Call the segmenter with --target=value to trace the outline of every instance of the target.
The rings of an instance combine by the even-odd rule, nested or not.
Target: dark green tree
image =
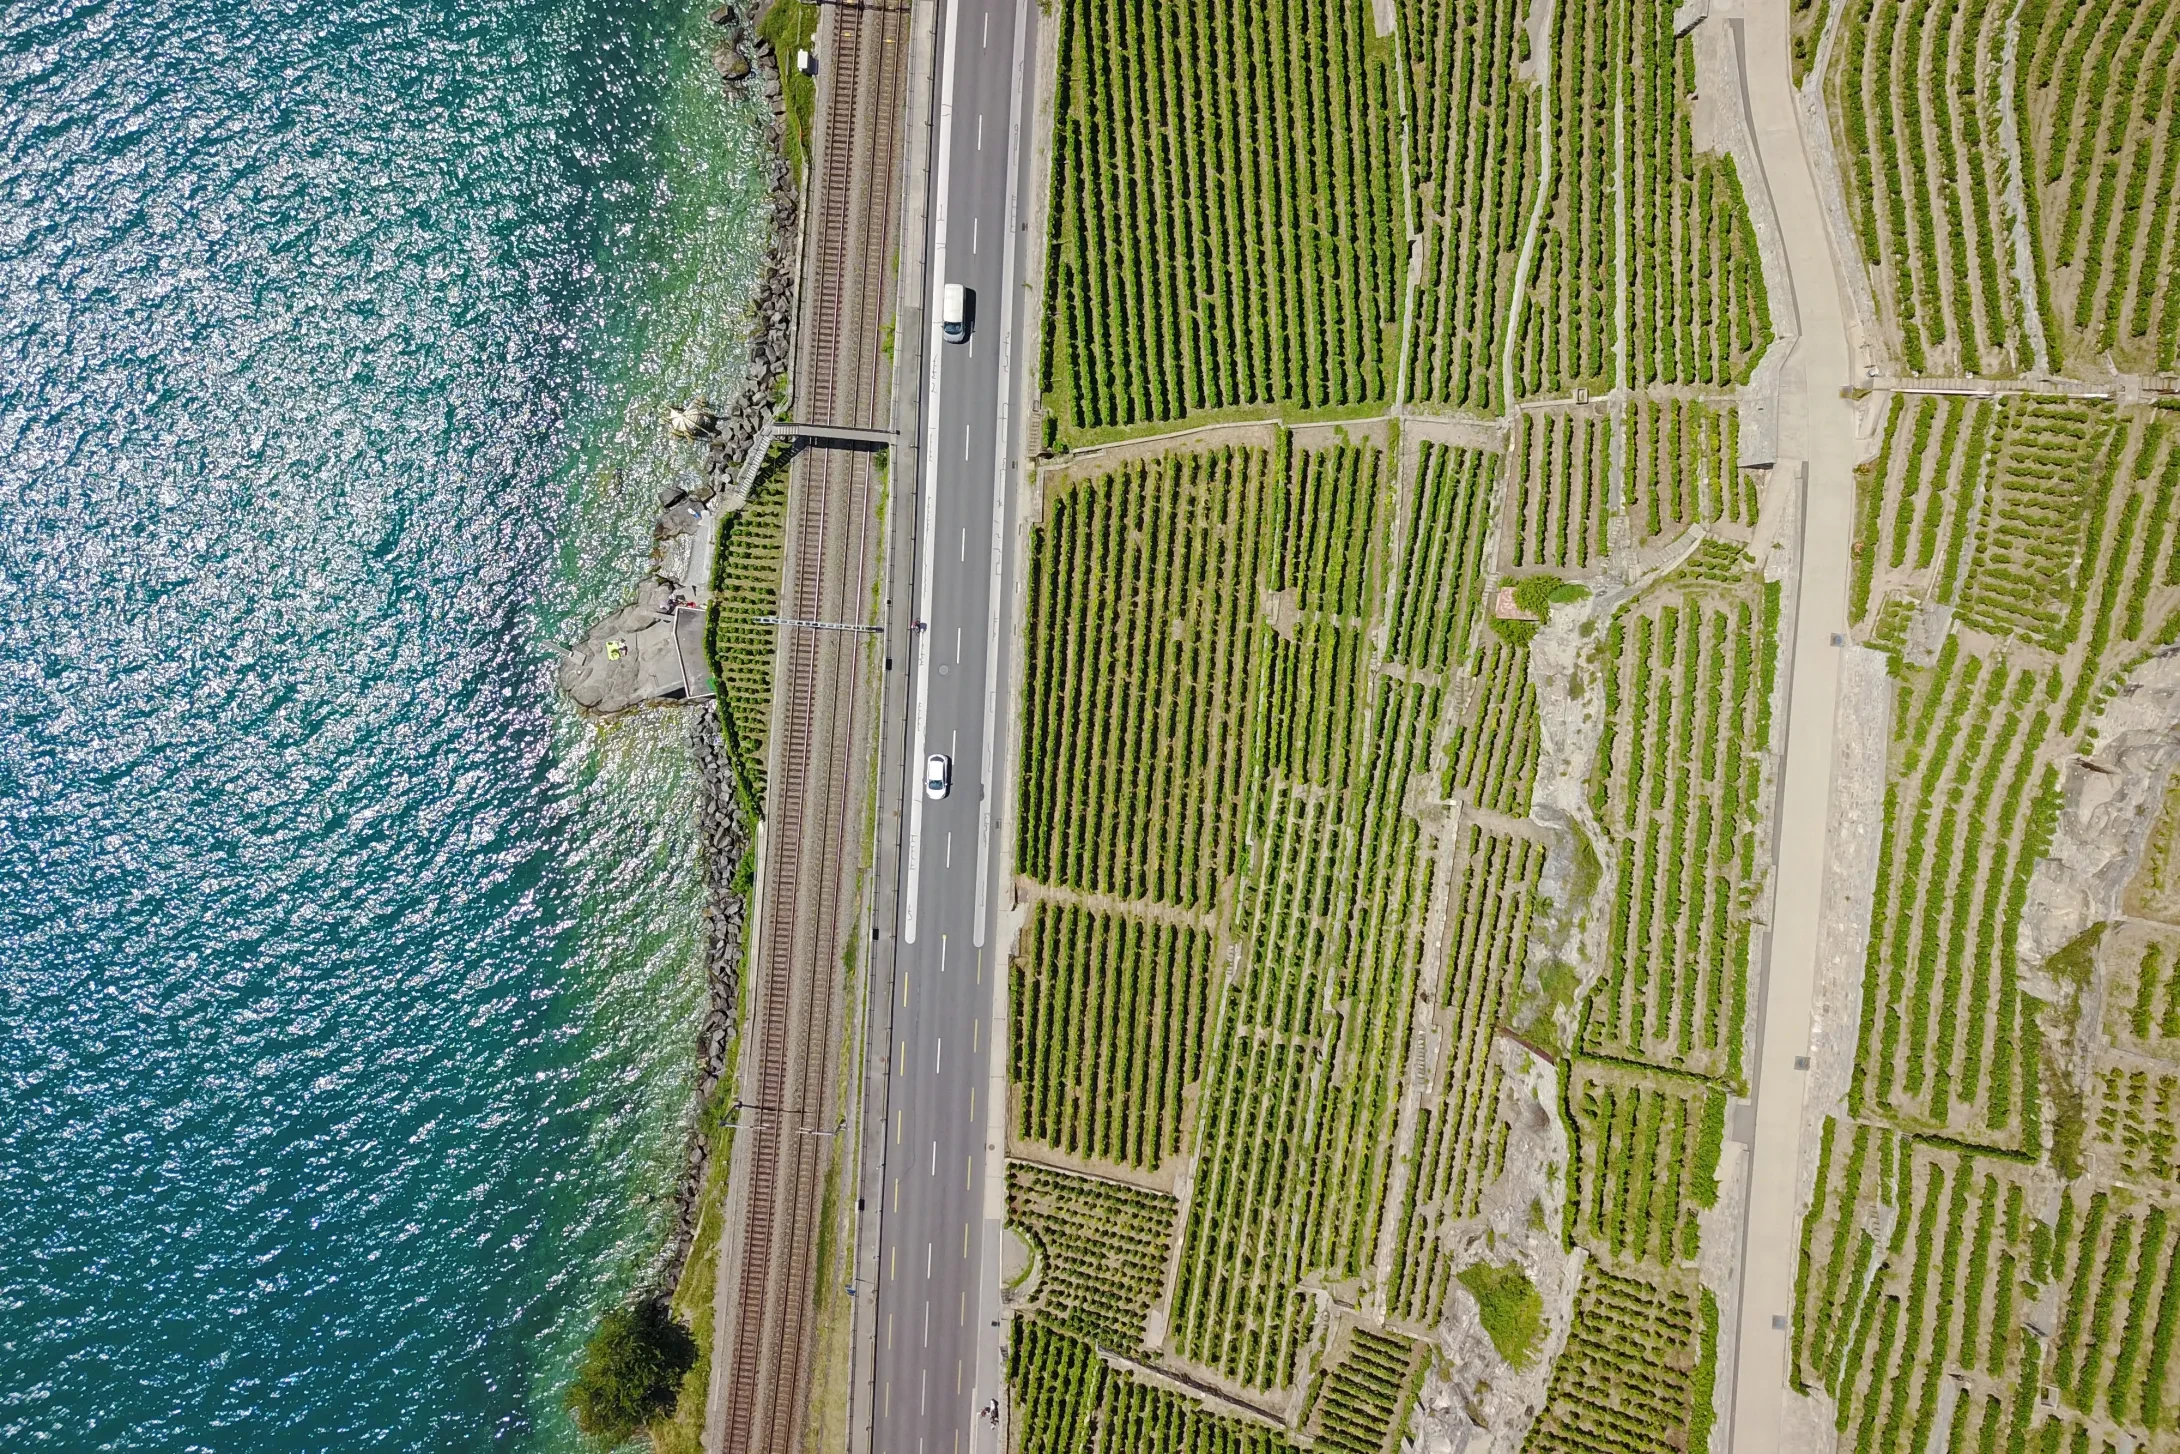
[[[648,1301],[604,1313],[586,1346],[580,1366],[563,1399],[580,1430],[610,1447],[619,1445],[673,1410],[681,1381],[697,1359],[697,1348],[689,1330],[672,1317],[662,1301]]]

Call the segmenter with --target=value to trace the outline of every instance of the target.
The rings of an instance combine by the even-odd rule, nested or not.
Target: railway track
[[[862,774],[870,768],[881,679],[859,635],[783,630],[775,661],[775,717],[767,810],[766,868],[755,967],[735,1159],[746,1164],[743,1225],[729,1232],[734,1315],[719,1344],[731,1350],[721,1373],[720,1448],[730,1454],[800,1448],[809,1416],[822,1189],[840,1110],[835,1104],[845,991],[842,957],[855,930],[859,847],[867,838]],[[832,8],[805,236],[794,392],[797,416],[844,427],[884,428],[890,407],[890,369],[881,342],[896,288],[890,271],[899,223],[898,165],[907,85],[908,11]],[[871,617],[880,548],[877,505],[882,482],[867,452],[816,449],[798,455],[791,478],[789,536],[780,614],[794,620],[864,621]]]

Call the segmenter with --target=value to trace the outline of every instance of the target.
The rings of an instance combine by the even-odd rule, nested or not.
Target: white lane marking
[[[972,217],[972,255],[979,253],[980,218]],[[980,132],[981,134],[982,119],[980,116],[979,121]]]
[[[933,1244],[927,1242],[927,1258],[926,1277],[929,1278],[931,1272],[932,1262],[932,1252]]]
[[[985,118],[981,113],[978,118],[976,149],[981,153],[983,141],[984,122]]]
[[[929,327],[926,407],[929,411],[922,508],[922,541],[919,588],[919,620],[929,621],[933,597],[937,516],[937,455],[941,394],[942,335],[940,314],[933,309]],[[945,54],[940,102],[939,157],[930,278],[945,278],[946,217],[951,161],[951,134],[959,6],[948,8]],[[916,792],[911,799],[902,939],[910,945],[916,942],[924,795]],[[929,656],[918,637],[914,721],[915,761],[923,757],[929,705]]]
[[[971,433],[970,426],[966,421],[963,426],[964,446],[962,458],[965,462],[970,457],[970,445]]]
[[[897,1213],[899,1209],[900,1187],[900,1179],[896,1177],[893,1183],[893,1210]]]
[[[951,865],[952,832],[949,830],[946,835],[945,867],[950,869]]]
[[[964,525],[960,533],[959,560],[965,562],[966,558],[966,529]],[[957,662],[959,659],[959,645],[961,628],[957,626]]]
[[[984,943],[992,828],[992,808],[1004,551],[1006,538],[1006,484],[1010,468],[1012,333],[1019,211],[1018,197],[1025,25],[1015,24],[1010,97],[1005,228],[1008,245],[1003,248],[1002,297],[995,462],[990,543],[991,559],[985,667],[985,693],[979,811],[978,862],[974,908],[973,943],[981,948]]]
[[[980,48],[988,48],[988,37],[990,14],[988,10],[983,14],[982,25],[982,37],[980,43]]]
[[[934,1077],[938,1077],[943,1061],[943,1037],[935,1041]]]
[[[941,940],[939,962],[940,973],[944,973],[946,969],[947,952],[949,936],[942,933]]]
[[[969,1224],[965,1221],[963,1225],[963,1257],[965,1261],[969,1254]]]
[[[962,659],[963,628],[957,626],[956,657],[956,663],[958,666]]]
[[[976,1089],[972,1084],[969,1097],[968,1122],[973,1125],[975,1121],[975,1105]]]
[[[921,1388],[919,1400],[919,1416],[923,1416],[927,1410],[928,1378],[928,1370],[924,1370],[921,1377]],[[926,1324],[925,1343],[928,1347],[928,1302],[925,1309],[926,1316],[925,1320]],[[919,1438],[919,1448],[922,1442]]]
[[[981,1018],[972,1021],[972,1055],[977,1052],[979,1045]]]
[[[929,1174],[935,1177],[936,1147],[935,1139],[932,1143]]]

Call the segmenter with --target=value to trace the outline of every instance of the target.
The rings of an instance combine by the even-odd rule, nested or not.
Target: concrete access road
[[[1853,531],[1854,469],[1861,451],[1852,406],[1840,396],[1850,378],[1852,314],[1829,243],[1830,235],[1790,76],[1789,0],[1753,0],[1746,8],[1745,82],[1763,176],[1778,211],[1791,287],[1771,304],[1789,360],[1779,399],[1781,465],[1800,460],[1806,472],[1798,579],[1788,583],[1793,598],[1769,958],[1759,997],[1754,1130],[1742,1259],[1737,1361],[1727,1421],[1735,1454],[1762,1454],[1801,1447],[1795,1430],[1812,1422],[1788,1387],[1788,1340],[1799,1246],[1799,1168],[1814,1149],[1803,1140],[1817,962],[1826,898],[1839,890],[1825,881],[1836,726]]]
[[[1028,0],[941,0],[930,199],[921,478],[897,482],[913,509],[910,593],[921,625],[912,658],[898,933],[883,1125],[870,1126],[865,1153],[882,1156],[871,1417],[874,1454],[992,1454],[999,1432],[979,1411],[1002,1393],[996,1320],[1004,1090],[994,1093],[994,1044],[1004,1036],[996,993],[1006,962],[993,923],[1006,898],[999,881],[1004,856],[994,834],[1005,776],[1007,605],[1015,572],[1007,550],[1023,371],[1020,186],[1036,8]],[[959,343],[941,337],[939,301],[946,283],[964,284],[975,298],[969,336]],[[952,789],[936,801],[925,792],[925,757],[936,752],[952,759]]]

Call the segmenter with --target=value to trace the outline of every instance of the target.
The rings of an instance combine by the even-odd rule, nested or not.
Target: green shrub
[[[1528,1367],[1544,1330],[1541,1298],[1530,1278],[1516,1265],[1495,1266],[1480,1263],[1463,1270],[1457,1278],[1477,1301],[1480,1320],[1501,1357],[1517,1370]]]
[[[1513,582],[1514,601],[1520,609],[1543,620],[1548,617],[1550,606],[1567,583],[1552,575],[1533,575]]]
[[[690,1331],[670,1314],[663,1302],[647,1301],[631,1307],[616,1307],[603,1315],[585,1347],[580,1367],[565,1393],[564,1403],[582,1433],[610,1447],[627,1441],[652,1422],[672,1412],[681,1380],[697,1360],[697,1348]]]

